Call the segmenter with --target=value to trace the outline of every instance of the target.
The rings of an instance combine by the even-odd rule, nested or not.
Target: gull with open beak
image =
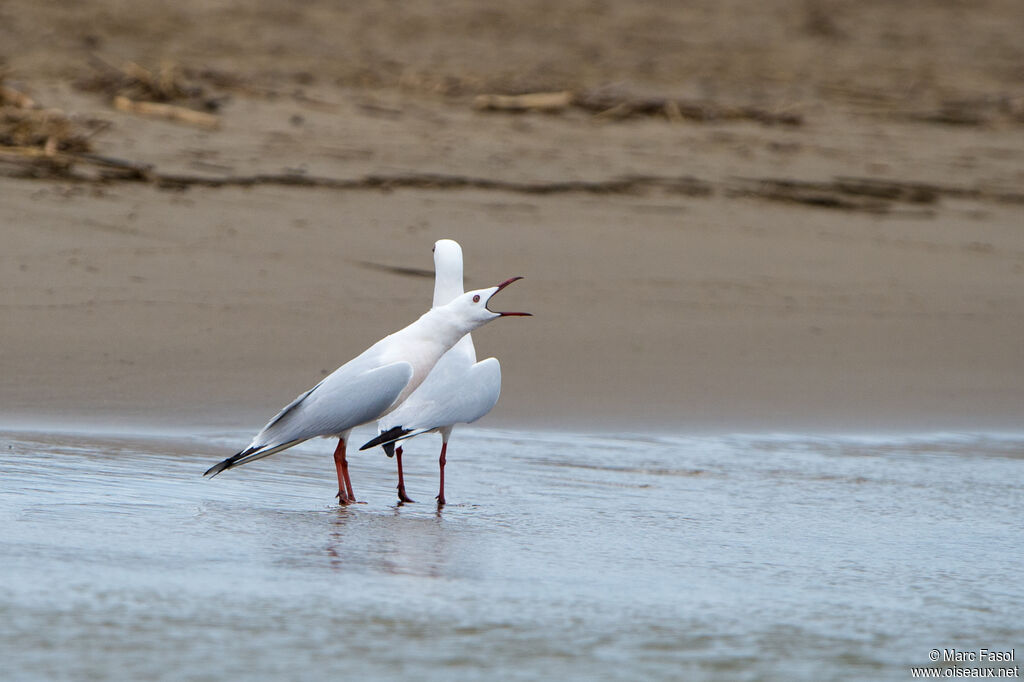
[[[344,505],[355,501],[346,458],[346,443],[352,429],[380,418],[395,409],[420,386],[443,355],[467,334],[489,322],[502,317],[529,314],[493,312],[487,306],[492,297],[520,277],[513,277],[493,287],[463,293],[445,305],[432,308],[410,325],[382,339],[299,396],[269,421],[246,448],[208,469],[204,475],[214,476],[228,469],[273,455],[312,438],[323,437],[340,439],[334,454],[339,487],[338,500]]]

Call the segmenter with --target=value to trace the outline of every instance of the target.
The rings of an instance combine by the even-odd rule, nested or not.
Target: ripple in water
[[[424,437],[406,447],[407,486],[418,504],[395,506],[393,462],[376,452],[352,456],[352,474],[361,504],[342,510],[331,503],[335,485],[330,443],[318,441],[207,481],[200,474],[240,440],[232,434],[193,438],[22,433],[0,434],[0,656],[9,679],[320,679],[329,676],[473,680],[485,673],[499,679],[907,679],[932,648],[1007,649],[1024,643],[1020,521],[1024,507],[1024,436],[945,434],[897,437],[724,436],[720,437],[622,436],[461,429],[449,451],[446,484],[450,504],[439,514],[434,508],[437,443]]]

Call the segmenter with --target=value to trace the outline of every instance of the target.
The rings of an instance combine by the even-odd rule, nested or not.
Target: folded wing
[[[413,369],[409,362],[397,362],[372,369],[361,368],[359,363],[350,363],[340,368],[311,389],[298,397],[274,417],[260,432],[246,449],[212,467],[206,474],[213,476],[226,469],[263,458],[314,437],[339,435],[358,425],[372,421],[387,411],[412,379]]]
[[[381,421],[379,426],[382,434],[359,449],[363,449],[408,438],[436,429],[460,423],[472,423],[485,415],[492,409],[499,399],[501,383],[500,363],[493,357],[467,366],[448,366],[436,368],[422,385],[403,404]],[[435,376],[438,369],[443,370]]]

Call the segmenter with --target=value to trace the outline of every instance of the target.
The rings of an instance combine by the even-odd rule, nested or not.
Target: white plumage
[[[245,449],[210,468],[205,475],[214,476],[225,470],[269,456],[315,437],[339,437],[335,458],[339,482],[339,500],[344,504],[355,500],[348,476],[345,446],[351,429],[380,418],[396,408],[422,384],[441,357],[467,334],[490,321],[509,314],[487,310],[489,299],[517,278],[513,278],[494,287],[468,292],[454,298],[445,305],[434,307],[410,325],[382,339],[358,356],[336,370],[311,389],[299,396],[268,422]]]
[[[444,504],[444,469],[447,444],[455,424],[474,422],[490,412],[499,399],[501,384],[500,363],[494,357],[478,362],[471,334],[466,334],[437,363],[425,381],[397,408],[379,420],[378,429],[381,435],[364,445],[361,450],[381,443],[389,455],[398,452],[399,498],[403,501],[411,501],[406,494],[402,472],[401,447],[394,449],[396,442],[430,432],[439,432],[442,437],[442,449],[439,461],[441,481],[438,502]],[[463,256],[461,246],[453,240],[443,239],[434,245],[435,279],[433,306],[443,306],[463,294]]]

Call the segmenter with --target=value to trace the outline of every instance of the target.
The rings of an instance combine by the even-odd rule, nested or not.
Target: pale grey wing
[[[403,424],[419,421],[421,415],[439,397],[443,397],[465,382],[465,378],[476,363],[475,355],[467,354],[464,344],[469,334],[453,348],[443,355],[431,370],[427,377],[407,399],[393,411],[382,417],[378,424],[378,430],[383,432]]]
[[[256,437],[259,441],[270,445],[297,440],[305,440],[313,437],[338,435],[356,426],[374,420],[387,410],[409,383],[413,374],[412,364],[403,361],[364,371],[354,367],[350,370],[345,366],[326,378],[300,400],[285,414],[276,418]]]
[[[413,375],[412,365],[407,362],[399,362],[364,371],[358,362],[352,362],[338,369],[312,389],[300,396],[271,420],[255,438],[248,448],[212,467],[205,475],[215,475],[226,469],[260,459],[314,437],[339,435],[354,427],[374,420],[387,410],[407,386]]]
[[[499,399],[501,384],[500,362],[494,358],[489,358],[470,367],[457,385],[449,387],[436,387],[432,394],[424,396],[424,406],[416,427],[421,428],[434,428],[462,423],[471,423],[483,417],[491,411]]]
[[[460,423],[471,423],[488,414],[497,402],[500,394],[501,380],[500,363],[494,358],[489,358],[481,362],[476,363],[461,372],[450,372],[433,380],[433,374],[397,409],[379,422],[379,429],[383,433],[360,448],[363,449],[412,437],[428,431]]]

